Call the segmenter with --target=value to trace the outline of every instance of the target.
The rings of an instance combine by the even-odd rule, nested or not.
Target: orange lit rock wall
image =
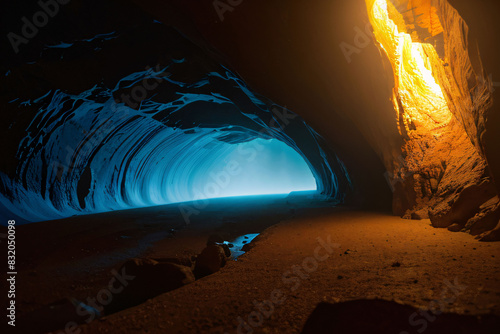
[[[367,0],[367,8],[376,39],[391,63],[395,79],[393,102],[400,134],[403,138],[402,155],[395,161],[387,166],[394,189],[393,206],[394,213],[409,218],[430,218],[435,227],[446,227],[455,231],[465,230],[475,234],[481,234],[494,228],[500,217],[497,193],[488,166],[480,136],[485,132],[486,114],[492,104],[492,83],[484,72],[477,49],[471,48],[468,43],[468,27],[457,11],[445,1],[435,1],[433,7],[430,1],[405,1]],[[471,52],[477,61],[476,66],[471,65]],[[489,238],[489,234],[485,233],[480,237]]]

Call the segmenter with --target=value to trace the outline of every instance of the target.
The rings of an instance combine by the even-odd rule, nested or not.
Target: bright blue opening
[[[294,150],[284,143],[274,139],[270,140],[257,139],[250,142],[231,145],[227,144],[229,148],[227,152],[216,157],[209,162],[210,168],[205,169],[203,165],[195,172],[193,186],[187,197],[183,196],[172,199],[176,202],[180,202],[200,199],[239,196],[277,194],[287,194],[294,191],[308,191],[317,189],[316,182],[311,170],[302,157]]]

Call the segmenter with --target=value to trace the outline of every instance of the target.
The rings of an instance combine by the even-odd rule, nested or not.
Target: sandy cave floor
[[[157,222],[169,216],[168,210],[117,214],[92,219],[91,224],[79,216],[73,225],[57,221],[31,225],[18,229],[19,243],[28,242],[33,248],[26,249],[19,273],[20,313],[31,311],[44,304],[66,297],[74,297],[84,302],[86,296],[92,296],[109,281],[110,271],[129,257],[186,257],[199,253],[204,247],[208,234],[218,233],[229,238],[244,234],[264,231],[253,243],[254,247],[235,261],[230,261],[221,271],[178,289],[159,296],[140,305],[80,326],[81,333],[236,333],[241,318],[246,321],[255,308],[254,303],[270,300],[274,290],[283,302],[275,305],[273,312],[261,325],[253,329],[255,333],[300,333],[308,316],[320,301],[335,302],[367,298],[394,300],[417,307],[428,308],[432,300],[440,300],[451,291],[446,280],[456,287],[454,301],[446,306],[445,310],[462,314],[500,314],[500,243],[478,242],[471,235],[433,228],[428,220],[410,221],[386,214],[350,211],[345,209],[322,207],[306,210],[277,209],[270,206],[257,212],[252,205],[242,208],[232,204],[222,219],[217,213],[221,206],[205,213],[223,224],[209,224],[205,215],[188,227],[173,232],[168,224]],[[237,224],[229,213],[245,213],[245,218]],[[51,232],[44,240],[34,241],[43,228]],[[46,245],[36,253],[37,242]],[[332,249],[320,245],[329,240]]]

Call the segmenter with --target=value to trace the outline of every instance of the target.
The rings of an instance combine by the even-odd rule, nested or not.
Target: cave
[[[6,327],[18,333],[495,333],[500,329],[500,198],[499,26],[495,24],[500,2],[455,0],[205,0],[193,1],[171,0],[31,0],[2,4],[1,118],[0,203],[0,241],[5,262],[3,292]]]

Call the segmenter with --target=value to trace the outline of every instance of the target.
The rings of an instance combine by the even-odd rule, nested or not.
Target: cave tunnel
[[[237,76],[224,67],[219,68],[220,72],[190,73],[192,77],[181,79],[193,65],[186,52],[181,59],[169,59],[169,65],[160,64],[125,76],[111,89],[100,84],[77,94],[69,94],[60,90],[52,90],[37,99],[21,101],[14,99],[10,103],[35,115],[18,147],[16,157],[19,162],[15,170],[15,178],[2,174],[5,192],[1,202],[11,212],[27,222],[33,222],[101,212],[223,197],[280,194],[304,191],[314,191],[341,202],[349,186],[349,179],[342,164],[335,156],[324,151],[321,137],[296,114],[252,93]],[[56,48],[62,55],[71,46],[67,45]],[[168,33],[160,25],[159,34]]]
[[[496,333],[500,327],[500,243],[500,170],[499,47],[498,0],[327,0],[323,1],[245,0],[104,0],[32,0],[2,5],[1,99],[0,242],[6,265],[6,323],[14,333],[432,333]]]

